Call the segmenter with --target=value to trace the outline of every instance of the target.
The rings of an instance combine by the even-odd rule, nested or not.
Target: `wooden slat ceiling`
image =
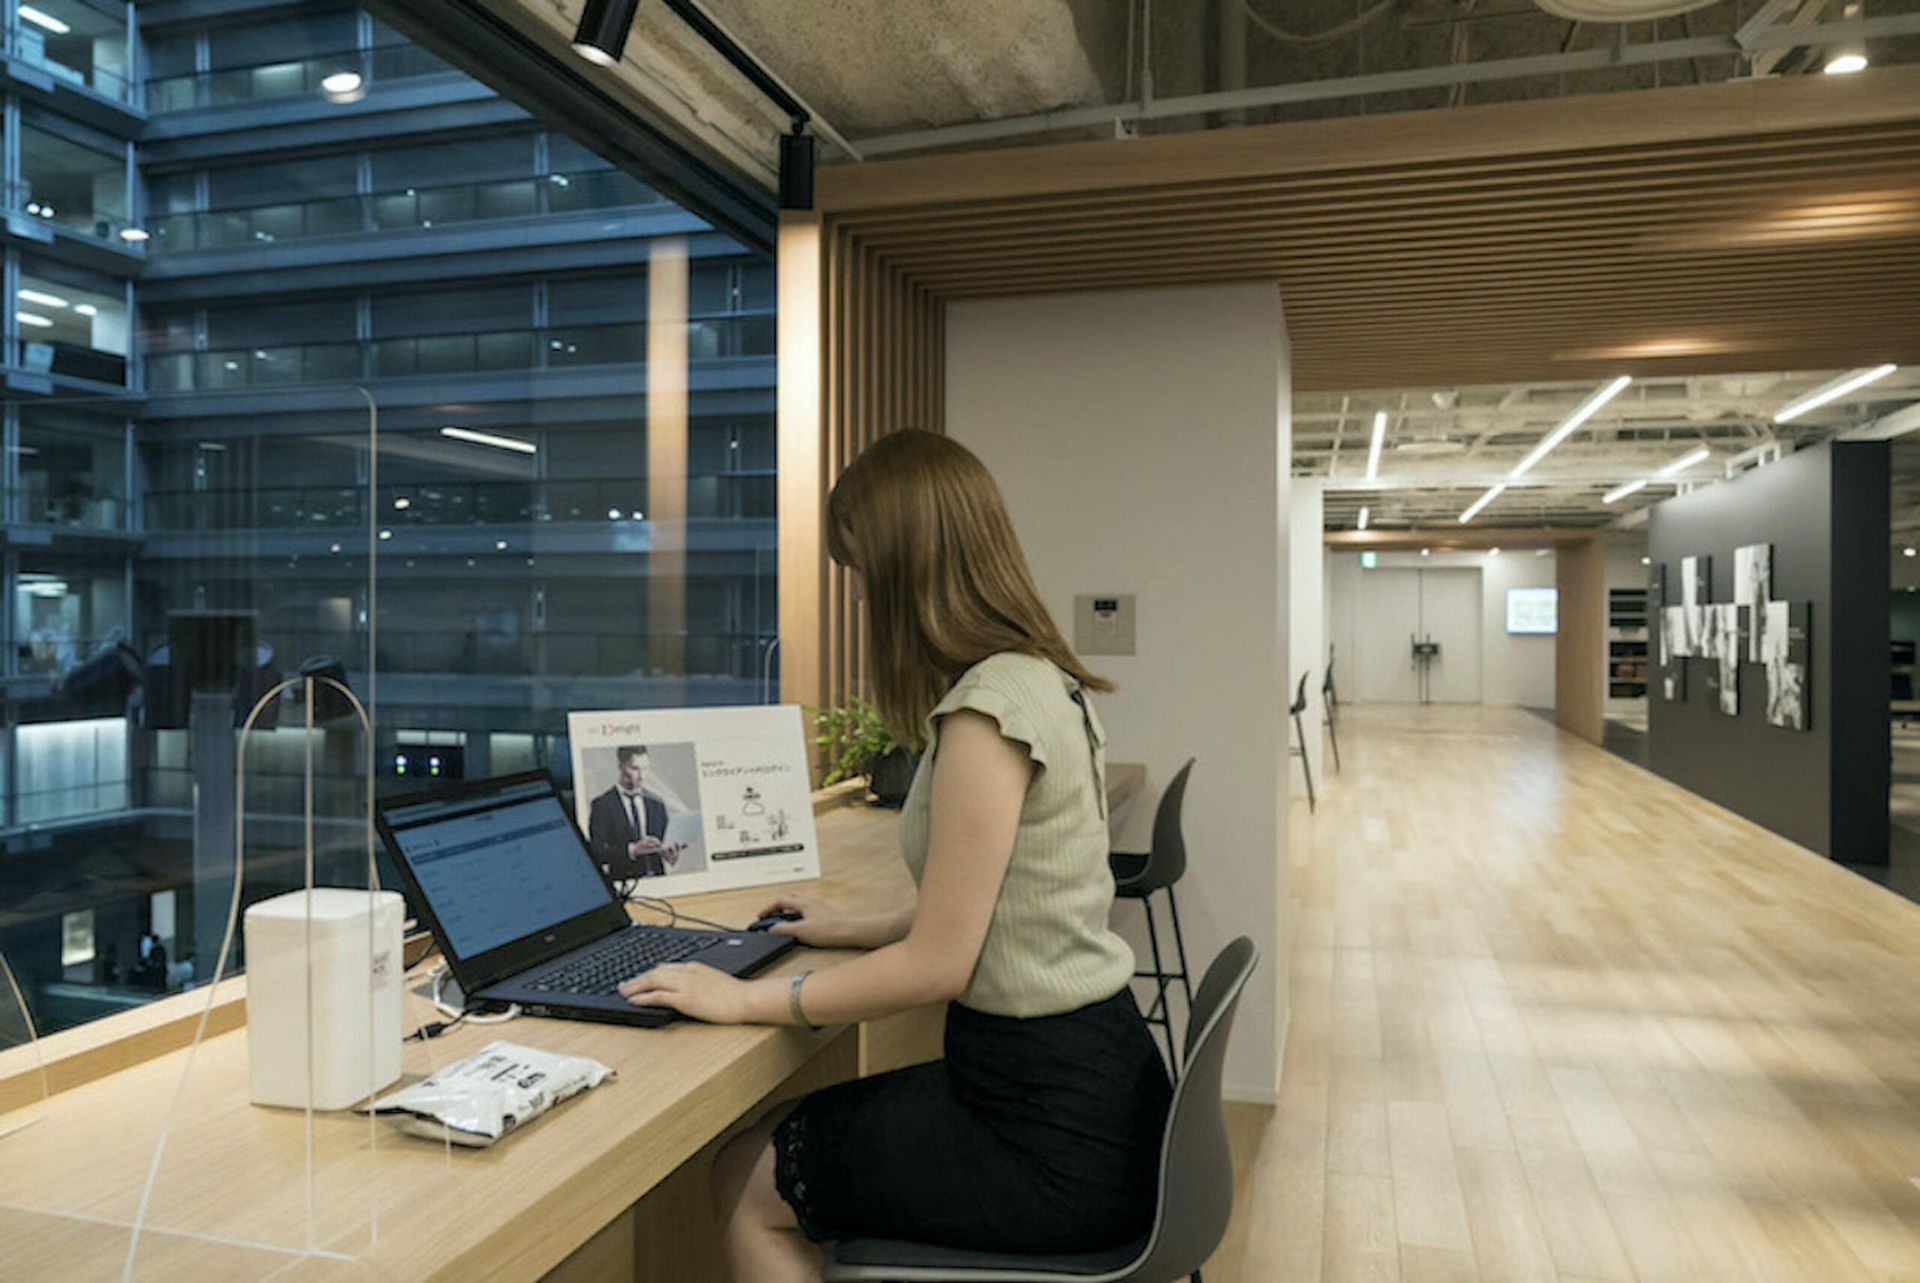
[[[1799,77],[1380,117],[1238,129],[1122,143],[1075,144],[827,169],[820,178],[820,206],[837,234],[940,298],[1274,279],[1283,292],[1298,390],[1340,390],[1468,382],[1501,382],[1920,362],[1920,67],[1892,67],[1848,77]]]

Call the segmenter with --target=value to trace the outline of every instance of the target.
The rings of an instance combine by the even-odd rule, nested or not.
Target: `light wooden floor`
[[[1361,1278],[1567,1280],[1920,1279],[1920,949],[1920,908],[1519,710],[1368,706],[1341,710],[1345,771],[1329,780],[1314,818],[1297,804],[1292,825],[1292,1014],[1278,1109],[1232,1107],[1241,1172],[1233,1230],[1207,1276],[1214,1282]]]

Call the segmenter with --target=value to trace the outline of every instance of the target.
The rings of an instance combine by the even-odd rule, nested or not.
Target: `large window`
[[[355,9],[322,1],[259,20],[197,6],[136,6],[153,112],[193,112],[133,151],[144,250],[125,248],[126,181],[79,123],[40,118],[20,139],[23,179],[57,224],[104,243],[13,252],[14,391],[0,418],[5,516],[17,533],[0,563],[0,839],[33,833],[4,873],[9,902],[32,906],[0,921],[0,946],[44,1029],[76,1023],[208,979],[231,893],[232,778],[243,761],[248,773],[245,903],[291,888],[299,879],[304,712],[272,688],[305,672],[334,675],[374,708],[381,789],[419,788],[417,763],[437,759],[438,779],[547,767],[566,780],[569,710],[744,703],[776,698],[772,264],[550,127],[511,109]],[[346,702],[319,706],[320,880],[352,882],[359,859],[355,772],[365,746]],[[302,121],[297,148],[271,122]]]
[[[53,75],[59,81],[117,100],[131,98],[127,67],[127,21],[79,0],[35,0],[15,5],[19,27],[18,53],[28,62]]]

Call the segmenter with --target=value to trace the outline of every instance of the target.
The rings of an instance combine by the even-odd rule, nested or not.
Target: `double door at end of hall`
[[[1481,645],[1481,572],[1470,568],[1376,568],[1359,574],[1355,644],[1359,699],[1371,702],[1479,703],[1482,698]],[[1422,661],[1413,654],[1416,640],[1436,645],[1438,650]]]

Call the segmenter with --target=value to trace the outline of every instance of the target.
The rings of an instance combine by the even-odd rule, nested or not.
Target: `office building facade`
[[[755,702],[776,696],[772,263],[352,6],[46,1],[7,16],[5,532],[0,947],[44,1030],[77,1022],[210,976],[229,889],[231,804],[208,694],[227,700],[229,731],[277,681],[302,671],[332,675],[377,707],[379,787],[545,766],[565,776],[568,709]],[[259,813],[242,888],[247,900],[299,883],[294,834],[305,762],[302,704],[264,703],[244,755]],[[323,699],[322,849],[350,853],[363,738]],[[204,680],[208,653],[245,655],[239,674]]]

